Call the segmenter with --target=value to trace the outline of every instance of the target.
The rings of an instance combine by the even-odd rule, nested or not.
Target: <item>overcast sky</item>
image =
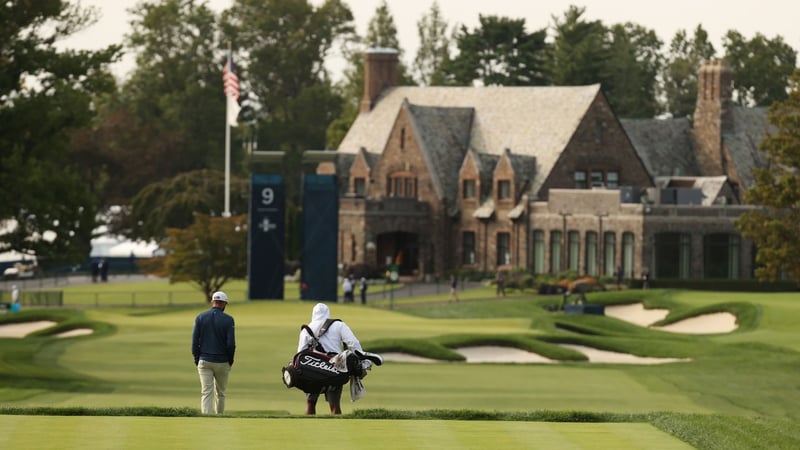
[[[667,45],[677,30],[683,29],[690,32],[701,23],[718,52],[722,53],[721,38],[728,30],[735,29],[749,39],[759,32],[770,38],[780,35],[793,49],[800,50],[800,0],[674,0],[657,2],[641,0],[437,0],[443,16],[449,25],[462,24],[472,29],[477,26],[479,15],[494,15],[525,19],[528,32],[551,26],[553,16],[561,17],[571,4],[587,8],[583,18],[587,20],[601,20],[607,25],[630,21],[654,30]],[[64,43],[69,47],[95,49],[114,43],[120,43],[129,29],[127,10],[137,4],[140,0],[80,0],[82,4],[97,7],[102,15],[99,22]],[[434,0],[386,0],[397,27],[406,62],[412,62],[418,44],[417,23],[429,10]],[[353,12],[358,33],[363,36],[366,32],[367,25],[379,4],[380,0],[344,0]],[[134,65],[130,55],[114,67],[115,75],[124,76]],[[219,12],[230,6],[234,0],[208,0],[209,7]],[[321,4],[323,0],[310,0],[313,5]]]

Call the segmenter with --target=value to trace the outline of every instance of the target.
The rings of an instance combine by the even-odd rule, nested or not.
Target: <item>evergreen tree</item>
[[[0,235],[0,251],[15,251],[37,257],[41,266],[50,267],[60,264],[82,262],[89,253],[91,240],[100,204],[98,192],[102,189],[103,178],[91,179],[86,176],[90,173],[76,161],[70,142],[75,131],[89,125],[95,114],[92,102],[99,94],[113,91],[116,86],[107,66],[119,55],[119,47],[115,45],[99,51],[58,51],[54,43],[90,25],[94,20],[94,13],[71,2],[54,0],[46,2],[5,2],[0,15],[0,150],[0,177],[3,187],[0,191],[0,221],[7,227]]]

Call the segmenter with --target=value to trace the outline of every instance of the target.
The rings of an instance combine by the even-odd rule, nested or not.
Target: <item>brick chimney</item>
[[[397,50],[388,48],[371,48],[364,54],[364,93],[360,105],[360,112],[369,112],[373,107],[377,98],[384,89],[393,86],[397,85],[398,74],[397,69],[399,58],[399,54]]]
[[[698,88],[697,101],[693,119],[693,139],[695,146],[697,159],[703,176],[712,176],[727,175],[726,171],[727,163],[723,146],[723,134],[733,131],[732,75],[732,71],[724,60],[717,59],[705,62],[699,69],[697,82]]]

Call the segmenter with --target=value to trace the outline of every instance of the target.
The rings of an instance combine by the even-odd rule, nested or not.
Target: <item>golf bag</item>
[[[330,361],[333,355],[326,354],[319,344],[319,338],[327,331],[329,324],[339,319],[328,320],[323,326],[319,337],[314,335],[313,331],[306,325],[302,325],[301,329],[305,329],[312,338],[310,346],[294,355],[288,365],[282,368],[282,379],[287,388],[295,387],[307,393],[316,393],[325,392],[328,387],[341,386],[347,383],[353,372],[337,370]],[[347,366],[352,369],[359,363],[358,358],[353,355],[353,362],[348,357]]]

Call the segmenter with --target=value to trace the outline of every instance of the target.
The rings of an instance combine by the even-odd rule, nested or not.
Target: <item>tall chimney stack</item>
[[[388,48],[369,48],[364,55],[364,93],[360,105],[360,112],[369,112],[373,107],[377,98],[384,89],[397,85],[398,74],[397,73],[397,68],[399,60],[399,54],[397,50]]]
[[[696,106],[693,118],[693,136],[699,165],[703,176],[712,176],[727,175],[727,163],[722,139],[723,133],[733,131],[732,74],[732,70],[724,60],[718,59],[705,62],[699,69],[697,83],[698,89]]]

